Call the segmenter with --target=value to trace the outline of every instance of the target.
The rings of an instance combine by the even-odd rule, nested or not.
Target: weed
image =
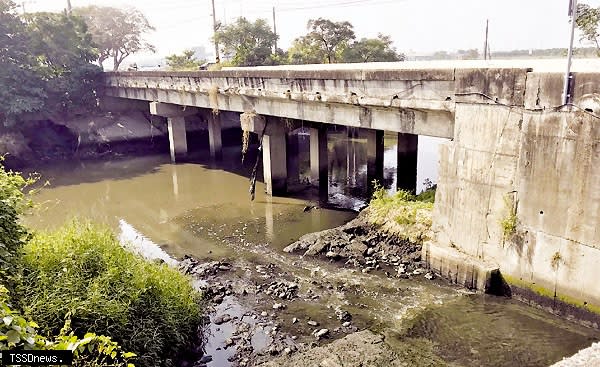
[[[504,198],[505,207],[507,212],[505,216],[501,219],[500,224],[502,229],[503,235],[503,239],[506,240],[511,239],[516,233],[518,221],[516,210],[515,206],[512,199],[508,194]]]
[[[109,230],[86,223],[73,222],[53,232],[36,234],[24,248],[23,264],[25,269],[22,284],[16,293],[25,317],[36,320],[42,327],[45,333],[56,335],[62,328],[66,319],[70,318],[74,335],[83,336],[89,331],[109,336],[124,348],[137,354],[140,365],[149,366],[171,366],[179,351],[186,349],[198,329],[201,317],[198,294],[193,290],[188,279],[175,270],[165,265],[150,263],[123,249]]]

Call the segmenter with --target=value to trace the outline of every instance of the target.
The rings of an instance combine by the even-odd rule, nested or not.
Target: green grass
[[[435,189],[426,191],[418,195],[414,195],[408,192],[400,190],[393,195],[389,195],[385,189],[378,185],[376,185],[369,207],[368,218],[370,222],[379,225],[387,225],[388,229],[395,228],[396,234],[417,243],[421,243],[424,239],[427,232],[431,226],[431,213],[433,209],[433,203],[435,196]],[[398,226],[390,226],[390,221],[394,221]]]
[[[16,297],[25,317],[35,320],[46,333],[57,335],[64,324],[66,318],[70,318],[74,334],[81,336],[88,332],[109,336],[126,350],[137,353],[136,364],[143,366],[171,366],[179,352],[186,349],[195,336],[202,317],[198,293],[193,290],[188,279],[177,271],[166,266],[148,262],[123,249],[120,244],[109,230],[86,223],[73,222],[53,232],[36,234],[24,247],[23,265],[24,269],[23,280]]]

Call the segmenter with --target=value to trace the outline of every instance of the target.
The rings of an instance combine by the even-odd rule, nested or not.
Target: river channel
[[[299,184],[291,197],[269,197],[264,194],[264,184],[257,182],[255,201],[249,199],[249,175],[255,159],[251,152],[242,164],[239,148],[225,148],[223,164],[210,163],[206,151],[194,152],[187,163],[171,165],[167,154],[114,159],[107,161],[75,161],[34,168],[48,184],[34,197],[40,206],[25,222],[37,230],[54,228],[73,218],[86,218],[109,226],[125,241],[144,241],[159,253],[163,251],[176,259],[188,254],[202,260],[226,260],[247,269],[274,264],[304,287],[310,287],[315,277],[326,280],[332,287],[314,287],[319,296],[315,301],[297,300],[278,316],[283,320],[293,317],[311,317],[325,326],[331,323],[331,309],[342,304],[353,316],[353,323],[360,329],[367,328],[385,335],[389,345],[401,349],[409,342],[453,366],[547,366],[590,345],[600,337],[598,331],[585,328],[509,299],[473,294],[439,280],[389,278],[377,273],[365,274],[322,260],[283,253],[283,248],[304,234],[338,226],[354,218],[357,214],[349,209],[361,207],[365,202],[364,154],[356,154],[353,160],[342,156],[340,167],[331,171],[331,202],[346,209],[318,205],[316,191]],[[223,329],[215,328],[205,350],[214,357],[209,366],[229,366],[228,355],[222,345]],[[386,185],[393,186],[395,146],[393,140],[386,139]],[[435,155],[430,148],[429,167],[420,167],[419,184],[426,178],[435,179]],[[364,152],[364,142],[355,140],[352,152]],[[358,291],[339,293],[335,284],[342,284]],[[301,335],[308,332],[297,326],[289,326],[288,331]],[[256,304],[257,312],[271,307]],[[410,326],[404,321],[411,318]]]

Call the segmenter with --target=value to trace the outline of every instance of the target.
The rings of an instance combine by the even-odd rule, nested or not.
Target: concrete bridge
[[[383,131],[398,132],[398,186],[413,191],[416,183],[417,135],[451,138],[442,146],[439,156],[439,179],[433,221],[433,238],[424,247],[423,253],[430,267],[456,282],[479,289],[495,287],[493,274],[499,269],[514,294],[537,300],[558,312],[596,320],[600,310],[600,272],[597,265],[600,260],[600,65],[598,61],[576,60],[569,89],[570,105],[562,104],[564,61],[534,61],[511,62],[452,62],[334,65],[246,68],[207,72],[154,72],[106,73],[105,94],[117,101],[125,99],[150,102],[151,113],[168,117],[173,161],[186,154],[185,115],[203,113],[208,120],[211,152],[217,159],[220,149],[220,110],[240,113],[240,123],[243,129],[264,136],[263,162],[265,182],[269,193],[284,192],[288,181],[297,176],[294,145],[287,133],[300,125],[311,128],[311,170],[322,192],[327,189],[327,123],[363,129],[368,138],[369,175],[376,179],[383,170]]]

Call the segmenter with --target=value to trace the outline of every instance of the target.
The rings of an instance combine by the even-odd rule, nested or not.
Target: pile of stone
[[[195,276],[201,278],[205,278],[209,276],[215,275],[220,272],[229,271],[232,269],[231,264],[221,261],[213,261],[205,263],[201,263],[193,257],[187,255],[179,262],[179,271],[187,275]]]
[[[301,253],[305,256],[323,256],[332,261],[342,261],[347,265],[361,268],[366,273],[375,270],[383,270],[390,276],[411,277],[416,269],[421,269],[424,265],[421,258],[421,245],[384,232],[378,228],[367,223],[360,217],[346,225],[336,228],[306,235],[302,237],[296,242],[285,248],[284,251],[291,253]]]
[[[265,294],[273,296],[273,297],[285,300],[292,300],[298,296],[298,284],[291,282],[277,281],[266,284],[262,284],[257,285],[257,292],[265,291]]]
[[[233,294],[233,288],[231,284],[216,283],[209,285],[202,285],[199,287],[203,294],[204,299],[210,300],[213,304],[218,304],[222,303],[225,297]]]

